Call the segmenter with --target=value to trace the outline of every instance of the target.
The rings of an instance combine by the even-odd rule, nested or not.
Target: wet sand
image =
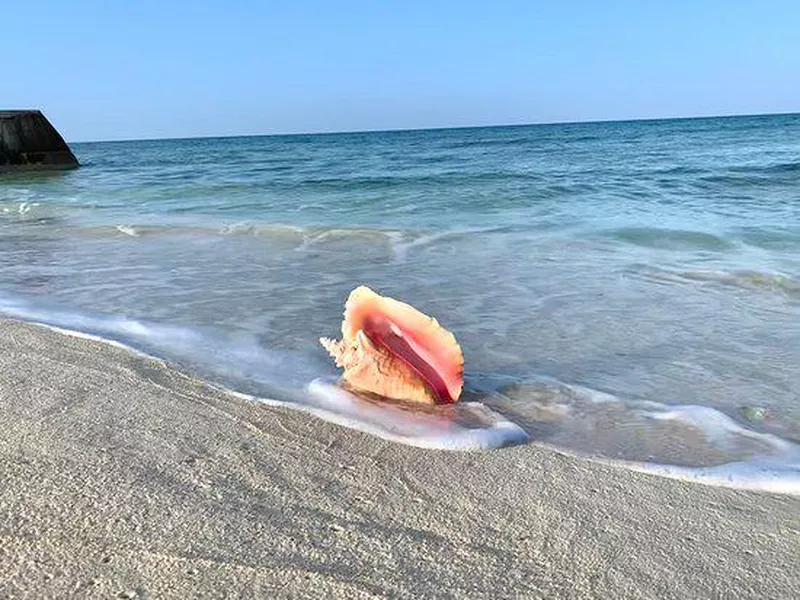
[[[800,591],[800,498],[711,487],[639,473],[566,455],[534,444],[480,453],[430,451],[393,444],[291,410],[269,407],[230,396],[154,361],[100,342],[76,338],[28,324],[0,320],[0,597],[173,598],[273,597],[654,598],[790,598]]]

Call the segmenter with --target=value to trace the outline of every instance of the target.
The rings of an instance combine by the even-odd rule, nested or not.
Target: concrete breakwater
[[[60,134],[39,110],[0,110],[0,172],[7,171],[49,169],[64,169],[75,168],[79,166],[78,160]]]

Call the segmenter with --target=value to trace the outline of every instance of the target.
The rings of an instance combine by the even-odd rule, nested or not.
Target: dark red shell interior
[[[399,329],[382,315],[366,317],[363,324],[363,332],[372,343],[387,350],[414,371],[430,389],[435,397],[437,403],[442,404],[454,403],[457,398],[452,398],[445,380],[435,367],[426,360],[416,349],[420,345],[414,341],[408,339],[410,334]]]

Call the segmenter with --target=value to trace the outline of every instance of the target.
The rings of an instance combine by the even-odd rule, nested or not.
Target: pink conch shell
[[[461,394],[463,383],[463,354],[453,334],[440,326],[436,320],[425,315],[409,305],[390,298],[381,296],[365,286],[360,286],[351,292],[346,303],[342,328],[343,339],[338,342],[325,337],[319,340],[336,361],[336,365],[344,369],[343,378],[351,387],[390,398],[430,404],[444,404],[456,402]]]

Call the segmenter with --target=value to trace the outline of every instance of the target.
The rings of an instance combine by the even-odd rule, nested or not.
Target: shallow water
[[[117,339],[166,358],[237,391],[301,404],[309,402],[308,383],[337,373],[316,338],[337,333],[346,293],[361,282],[420,307],[454,331],[465,351],[469,396],[523,426],[535,439],[598,456],[692,468],[780,461],[787,476],[798,478],[795,443],[800,441],[800,115],[346,134],[73,144],[83,169],[61,174],[11,175],[0,178],[0,312]],[[401,417],[387,413],[381,427],[389,433]],[[357,411],[347,423],[358,425]]]

